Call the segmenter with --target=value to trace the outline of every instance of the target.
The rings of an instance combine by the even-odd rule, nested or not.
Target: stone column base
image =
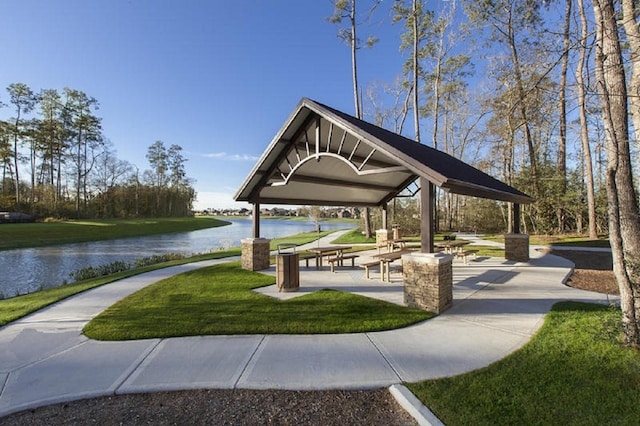
[[[262,238],[249,238],[241,240],[242,247],[241,262],[243,269],[253,271],[268,269],[270,265],[270,240]]]
[[[439,314],[447,309],[452,305],[453,297],[452,264],[453,256],[440,253],[410,253],[402,256],[403,279],[404,289],[404,301],[407,306]]]
[[[528,262],[530,258],[529,255],[529,235],[525,234],[505,234],[505,259],[512,261],[523,262]]]

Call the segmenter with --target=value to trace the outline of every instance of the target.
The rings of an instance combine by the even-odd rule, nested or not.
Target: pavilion
[[[504,257],[515,260],[528,260],[528,236],[520,235],[520,204],[534,202],[533,198],[448,154],[417,142],[307,98],[303,97],[269,145],[233,198],[237,201],[246,201],[253,205],[253,239],[260,240],[260,204],[381,207],[383,212],[383,229],[388,227],[386,218],[387,204],[417,180],[421,189],[421,253],[434,253],[434,188],[438,187],[452,193],[503,201],[513,203],[513,214],[511,218],[513,233],[506,236]],[[250,269],[264,269],[264,261],[258,260]],[[266,256],[263,249],[253,254],[262,257]]]

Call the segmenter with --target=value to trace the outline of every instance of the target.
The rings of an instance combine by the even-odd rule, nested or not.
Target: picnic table
[[[384,253],[372,256],[379,261],[381,274],[380,277],[381,281],[386,282],[391,282],[390,271],[390,264],[394,261],[400,259],[403,255],[408,253],[412,251],[412,250],[403,249],[403,250],[388,252],[390,253]]]
[[[456,251],[462,251],[464,246],[470,244],[470,241],[451,240],[440,243],[436,244],[436,247],[439,248],[444,249],[445,253],[452,254]]]
[[[345,250],[351,249],[351,246],[321,246],[319,247],[309,248],[308,251],[314,253],[316,257],[316,269],[322,268],[323,264],[323,256],[334,254],[338,258],[342,258]]]

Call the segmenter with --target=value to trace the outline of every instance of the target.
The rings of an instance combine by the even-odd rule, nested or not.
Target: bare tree
[[[606,184],[607,190],[609,222],[609,234],[613,257],[613,268],[620,292],[622,313],[622,327],[626,344],[640,350],[640,218],[637,199],[633,183],[629,136],[628,113],[628,99],[625,70],[622,58],[622,49],[617,26],[614,0],[593,0],[596,29],[596,74],[603,115],[607,156]]]
[[[640,30],[637,18],[639,11],[637,1],[627,0],[622,0],[623,20],[622,18],[623,26],[626,36],[625,40],[628,45],[631,65],[631,75],[629,79],[629,105],[635,133],[635,140],[640,148]]]
[[[563,30],[563,49],[561,63],[561,69],[559,93],[559,110],[560,132],[557,162],[558,179],[560,184],[559,193],[559,199],[562,200],[567,188],[567,162],[566,158],[567,146],[567,102],[566,97],[568,68],[569,60],[571,12],[573,0],[566,0],[565,13],[565,18]],[[563,202],[560,202],[556,209],[556,213],[559,233],[563,233],[565,227]]]
[[[583,0],[577,0],[580,20],[580,26],[579,59],[575,73],[576,77],[578,94],[578,103],[580,126],[580,133],[586,182],[589,237],[592,239],[597,239],[597,228],[596,207],[593,168],[589,138],[586,101],[586,86],[584,80],[584,70],[587,60],[588,28],[588,23],[583,2]]]
[[[351,50],[352,75],[355,113],[356,118],[362,119],[362,112],[358,81],[357,62],[357,52],[360,47],[361,43],[357,35],[358,24],[359,26],[356,4],[356,0],[334,0],[334,13],[329,19],[330,22],[340,24],[344,19],[348,20],[349,24],[348,28],[341,28],[338,33],[339,38],[349,45]],[[365,225],[364,225],[366,238],[370,238],[372,234],[371,230],[370,209],[366,206],[364,214]],[[364,44],[371,48],[377,41],[377,37],[369,36]],[[381,1],[382,0],[374,0],[369,10],[368,14],[369,18]]]

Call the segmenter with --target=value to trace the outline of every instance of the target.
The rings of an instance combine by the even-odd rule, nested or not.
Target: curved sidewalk
[[[561,258],[532,252],[533,259],[527,263],[515,263],[497,259],[482,258],[465,265],[454,263],[454,303],[452,308],[436,318],[404,329],[382,332],[336,335],[280,335],[208,336],[116,342],[101,342],[88,339],[80,333],[86,322],[116,301],[141,288],[166,277],[189,270],[229,260],[208,261],[168,268],[128,278],[72,297],[0,329],[0,416],[36,406],[76,399],[122,393],[199,388],[215,388],[294,389],[298,390],[379,388],[399,383],[455,375],[486,366],[506,356],[526,343],[542,324],[545,315],[555,302],[568,299],[607,302],[605,295],[572,289],[562,284],[573,267],[571,263]],[[344,270],[334,275],[352,279],[368,287],[370,291],[384,291],[387,285],[375,280],[362,281],[362,271]]]

